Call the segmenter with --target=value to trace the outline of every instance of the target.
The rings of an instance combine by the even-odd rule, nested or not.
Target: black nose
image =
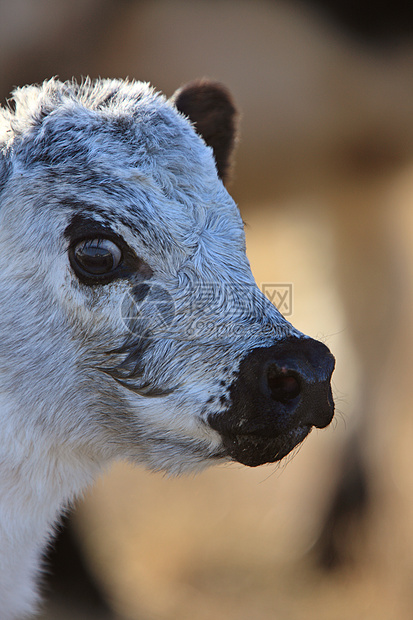
[[[255,381],[255,377],[259,378],[257,387],[261,394],[261,402],[263,407],[273,411],[273,405],[279,404],[284,406],[283,411],[292,421],[320,428],[327,426],[331,422],[334,412],[334,405],[330,382],[335,363],[334,357],[323,343],[309,338],[305,339],[294,338],[282,342],[266,349],[254,349],[244,361],[240,370],[239,381],[252,385]]]
[[[227,411],[210,417],[209,424],[221,433],[229,455],[243,463],[253,465],[278,460],[284,456],[308,434],[312,427],[325,428],[331,421],[334,414],[334,405],[330,382],[335,363],[334,357],[323,343],[312,339],[291,337],[277,343],[270,347],[253,349],[241,362],[237,378],[229,388],[231,404]]]

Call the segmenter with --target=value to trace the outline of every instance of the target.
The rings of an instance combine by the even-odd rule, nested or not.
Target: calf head
[[[7,422],[72,454],[86,453],[97,461],[121,457],[173,472],[202,467],[213,461],[232,459],[251,466],[279,460],[301,442],[313,427],[325,427],[332,419],[334,407],[329,384],[335,361],[326,346],[299,333],[262,294],[254,282],[245,251],[245,238],[240,213],[224,186],[235,136],[236,112],[228,93],[219,85],[202,81],[183,88],[169,101],[142,83],[102,80],[80,84],[52,80],[40,86],[22,88],[14,94],[15,109],[1,111],[0,216],[0,327],[2,338],[0,357],[0,392],[7,403]]]

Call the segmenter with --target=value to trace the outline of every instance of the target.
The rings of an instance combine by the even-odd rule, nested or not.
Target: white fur
[[[87,82],[81,87],[52,80],[39,87],[28,87],[15,92],[16,113],[4,110],[0,116],[1,157],[0,172],[0,336],[0,619],[12,620],[36,609],[38,572],[42,553],[60,513],[114,459],[126,459],[172,473],[201,468],[224,457],[220,436],[206,424],[207,415],[224,409],[218,398],[225,393],[243,357],[252,347],[268,345],[296,331],[257,290],[246,258],[244,232],[239,212],[217,176],[212,153],[183,116],[145,84],[110,81]],[[138,377],[129,372],[129,386],[122,385],[104,370],[123,363],[127,353],[107,353],[134,339],[122,318],[133,284],[127,277],[99,287],[80,283],[68,261],[68,241],[64,233],[74,213],[84,213],[112,228],[153,271],[152,283],[158,283],[174,302],[173,331],[157,332],[142,357],[143,369]],[[138,318],[151,328],[152,313],[142,305]],[[147,384],[170,392],[161,396],[144,395]],[[209,285],[222,300],[218,303],[204,303]],[[124,135],[114,130],[119,119],[128,123]]]

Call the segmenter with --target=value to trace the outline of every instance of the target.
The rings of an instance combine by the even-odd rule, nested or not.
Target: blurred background
[[[329,429],[313,432],[296,455],[280,465],[249,469],[235,465],[213,468],[193,478],[169,479],[124,465],[116,465],[77,506],[48,561],[43,620],[358,620],[413,619],[413,529],[412,406],[413,286],[413,6],[401,0],[382,2],[323,0],[0,0],[0,95],[3,104],[14,87],[50,77],[126,77],[148,81],[169,96],[184,83],[200,76],[220,80],[230,88],[242,114],[240,138],[231,188],[246,223],[247,250],[258,285],[293,283],[291,321],[301,330],[326,342],[338,359],[334,383],[337,417]]]

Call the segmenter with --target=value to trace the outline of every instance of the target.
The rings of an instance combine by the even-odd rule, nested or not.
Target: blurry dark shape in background
[[[403,39],[410,39],[413,34],[413,4],[406,0],[384,0],[380,2],[373,2],[369,0],[302,0],[303,4],[316,9],[329,18],[341,29],[357,39],[362,43],[381,47],[391,45]]]
[[[114,617],[102,593],[102,589],[91,572],[86,560],[74,528],[69,517],[65,516],[62,520],[57,536],[44,562],[46,579],[43,591],[46,602],[46,607],[53,605],[58,609],[61,604],[67,613],[77,618],[87,617],[91,620],[95,618],[101,620],[114,620]],[[48,617],[52,616],[53,610],[49,608]]]

